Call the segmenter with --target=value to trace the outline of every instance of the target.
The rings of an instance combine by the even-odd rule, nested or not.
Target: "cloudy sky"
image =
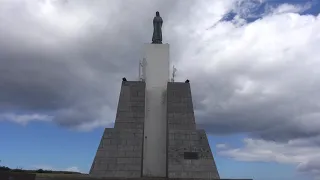
[[[137,0],[0,0],[0,156],[1,164],[12,168],[21,167],[27,169],[38,168],[81,171],[88,172],[104,127],[111,127],[114,121],[121,80],[124,75],[129,80],[137,80],[138,72],[138,62],[142,59],[143,43],[151,43],[152,29],[152,20],[156,11],[160,11],[163,21],[163,42],[170,44],[170,53],[171,63],[177,67],[177,80],[190,79],[198,127],[206,129],[221,177],[226,178],[253,178],[257,180],[311,180],[320,179],[320,76],[320,1],[313,0]]]

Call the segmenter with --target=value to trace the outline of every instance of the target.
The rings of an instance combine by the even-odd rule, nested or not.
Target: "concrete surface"
[[[115,124],[115,128],[106,128],[104,132],[91,167],[89,174],[96,177],[141,177],[142,167],[143,130],[145,103],[145,83],[138,81],[123,81],[122,84],[120,94]]]
[[[167,92],[168,101],[167,105],[168,109],[168,134],[169,132],[168,141],[168,178],[196,178],[219,179],[219,174],[210,148],[206,134],[204,130],[196,130],[195,120],[192,100],[190,84],[188,83],[169,82]],[[196,159],[187,159],[183,156],[185,152],[190,152],[194,153],[199,157]]]
[[[195,119],[192,100],[190,84],[182,82],[171,82],[167,83],[167,91],[166,96],[161,97],[166,104],[166,118],[158,118],[159,122],[153,122],[154,118],[147,118],[150,124],[145,122],[145,95],[146,83],[137,81],[127,81],[122,83],[117,112],[115,126],[114,128],[106,128],[103,134],[90,171],[90,175],[86,175],[63,176],[37,177],[37,180],[81,179],[86,180],[98,178],[109,179],[141,179],[148,180],[147,177],[140,178],[143,175],[151,175],[149,174],[143,174],[143,167],[148,167],[147,172],[155,173],[156,176],[163,176],[162,171],[157,171],[164,169],[166,178],[151,177],[148,179],[201,179],[205,180],[214,179],[219,179],[219,174],[208,141],[205,131],[201,129],[196,129]],[[184,153],[194,153],[198,156],[194,159],[187,158]],[[158,152],[162,152],[161,147],[166,147],[166,156]],[[157,165],[159,157],[163,157],[160,162],[161,168]],[[165,128],[159,127],[162,121],[164,121]],[[149,157],[143,162],[144,155]],[[160,93],[153,90],[151,92]],[[147,124],[149,128],[144,128]],[[167,134],[162,135],[163,131]],[[145,142],[149,144],[144,146]],[[164,112],[159,111],[160,114]],[[156,147],[161,149],[154,149]],[[147,152],[143,153],[145,149]]]
[[[167,129],[166,116],[167,112],[166,103],[167,98],[166,97],[167,83],[169,80],[169,44],[145,44],[145,53],[144,58],[146,62],[145,71],[146,72],[145,77],[146,86],[145,103],[146,107],[145,111],[144,134],[143,164],[143,176],[158,177],[166,177],[166,148],[166,139]]]

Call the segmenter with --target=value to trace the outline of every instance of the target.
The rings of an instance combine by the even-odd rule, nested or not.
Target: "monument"
[[[162,44],[162,25],[163,21],[158,11],[153,20],[153,30],[152,43],[148,43],[144,45],[144,53],[143,78],[137,81],[130,81],[124,78],[122,82],[114,128],[107,128],[105,129],[95,156],[90,170],[89,175],[93,177],[108,177],[131,178],[151,177],[164,178],[190,178],[213,179],[220,179],[220,177],[204,130],[196,128],[191,91],[189,80],[182,82],[170,82],[169,71],[170,64],[169,59],[169,44]]]
[[[160,18],[160,14],[157,10],[156,15],[153,20],[153,25],[154,29],[153,33],[152,42],[154,44],[162,44],[162,27],[163,21],[161,17]]]

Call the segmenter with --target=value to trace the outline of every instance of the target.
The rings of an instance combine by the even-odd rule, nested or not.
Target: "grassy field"
[[[89,175],[87,174],[62,174],[56,173],[58,174],[52,173],[34,173],[32,174],[36,174],[37,177],[53,177],[51,176],[58,177],[86,177]]]

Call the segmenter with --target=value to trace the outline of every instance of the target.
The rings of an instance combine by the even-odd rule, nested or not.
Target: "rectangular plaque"
[[[199,157],[197,152],[184,152],[184,159],[199,159]]]

